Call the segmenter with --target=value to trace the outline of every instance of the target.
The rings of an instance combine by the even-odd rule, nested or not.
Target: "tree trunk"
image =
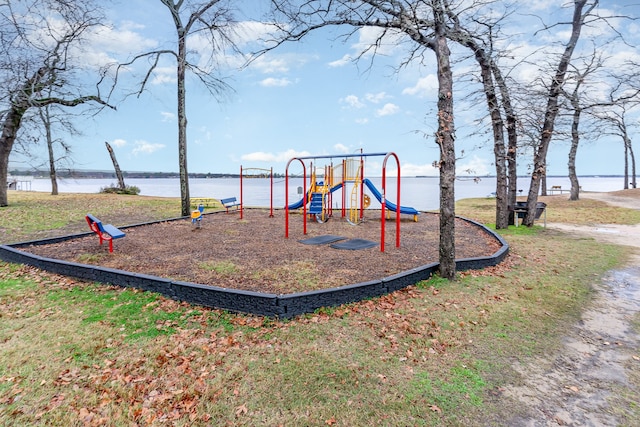
[[[110,155],[115,171],[118,182],[118,185],[119,189],[124,190],[126,188],[122,172],[117,161],[115,154],[112,148],[109,143],[105,141],[105,144],[108,151]]]
[[[436,141],[440,149],[440,210],[439,273],[442,278],[454,280],[456,276],[455,253],[455,157],[454,119],[453,110],[453,78],[450,63],[450,52],[447,44],[447,40],[442,30],[435,36],[434,49],[437,61],[437,70],[439,85],[438,108],[438,129],[436,135]]]
[[[515,206],[516,202],[518,188],[517,187],[517,144],[518,140],[517,127],[517,117],[512,105],[509,93],[508,87],[498,67],[494,65],[492,70],[496,83],[499,87],[502,98],[502,106],[505,113],[507,134],[508,139],[506,156],[507,166],[507,207],[510,211],[509,216],[509,224],[513,224],[513,217],[514,213],[510,210]]]
[[[579,134],[579,125],[581,112],[580,108],[574,105],[574,109],[572,125],[571,129],[572,139],[571,147],[569,152],[568,161],[568,172],[571,185],[570,196],[569,200],[575,201],[579,199],[579,183],[576,171],[576,158],[580,139]]]
[[[492,123],[492,127],[494,139],[494,154],[496,174],[496,229],[503,229],[508,227],[509,223],[509,210],[508,187],[506,161],[506,153],[504,137],[504,125],[500,111],[499,104],[495,91],[495,85],[493,81],[491,66],[488,60],[484,55],[479,58],[477,53],[476,55],[477,59],[480,64],[484,91],[487,102]]]
[[[26,109],[19,108],[15,105],[12,106],[5,115],[2,124],[2,132],[0,138],[0,207],[8,206],[7,184],[9,159],[12,148],[14,144],[19,127]]]
[[[49,167],[49,173],[51,184],[51,195],[58,195],[57,172],[56,174],[55,156],[54,149],[53,145],[54,143],[51,130],[51,121],[49,113],[49,106],[46,106],[39,109],[39,113],[41,121],[44,125],[46,142],[47,143]]]
[[[631,144],[631,138],[629,138],[626,134],[624,138],[625,140],[625,145],[628,147],[629,151],[629,157],[631,160],[631,181],[630,179],[631,188],[636,188],[636,157],[634,153],[633,155],[633,147]]]
[[[510,207],[514,205],[509,205],[507,172],[506,161],[507,157],[504,136],[504,124],[501,113],[499,102],[496,93],[496,89],[497,85],[494,81],[494,68],[496,76],[501,77],[496,65],[484,49],[471,37],[464,35],[460,35],[456,40],[473,51],[476,60],[480,68],[482,84],[491,120],[494,142],[494,156],[496,172],[496,229],[502,229],[507,228],[509,224],[509,217]],[[506,86],[503,81],[502,91],[507,91]]]
[[[629,187],[628,182],[629,184],[629,144],[628,146],[626,139],[624,142],[624,189],[628,189]]]
[[[178,147],[179,167],[181,198],[181,212],[182,216],[190,216],[190,205],[189,182],[187,163],[187,131],[185,75],[186,73],[186,35],[184,30],[178,30],[178,52],[177,77],[177,90],[178,138]]]
[[[550,86],[549,90],[546,111],[539,144],[534,155],[534,166],[531,178],[530,188],[527,199],[527,213],[523,221],[523,225],[532,226],[534,223],[536,212],[538,196],[542,179],[546,176],[546,163],[548,150],[554,131],[555,120],[558,113],[558,100],[564,81],[565,75],[573,53],[577,44],[585,17],[582,12],[587,0],[574,0],[574,12],[572,22],[572,31],[570,39],[567,44],[561,58],[556,72]],[[596,1],[591,7],[593,8],[597,3]]]

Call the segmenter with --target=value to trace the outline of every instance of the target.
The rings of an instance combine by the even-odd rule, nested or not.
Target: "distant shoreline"
[[[117,179],[115,172],[107,171],[73,170],[68,171],[57,171],[58,178],[93,179]],[[123,171],[124,178],[146,179],[179,178],[181,174],[174,172],[147,172],[135,171],[131,172]],[[9,172],[9,180],[23,177],[27,177],[35,179],[50,179],[48,171],[38,170],[13,170]],[[189,178],[239,178],[241,174],[235,173],[208,173],[189,173]],[[497,177],[494,175],[465,175],[455,177],[458,179],[490,179]],[[579,178],[624,178],[624,175],[604,175],[578,175]],[[426,178],[428,179],[439,178],[438,175],[429,176],[425,175],[409,176],[403,175],[403,178]],[[547,178],[568,178],[568,175],[548,175]],[[284,174],[274,172],[273,178],[285,178]],[[518,178],[529,178],[529,175],[519,175]],[[290,177],[299,177],[299,174],[291,174]],[[268,178],[268,174],[260,177]],[[247,174],[243,176],[247,179]]]

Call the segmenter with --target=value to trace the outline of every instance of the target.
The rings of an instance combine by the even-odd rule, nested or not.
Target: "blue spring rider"
[[[203,217],[204,205],[199,203],[198,208],[198,209],[191,212],[191,217],[192,223],[196,228],[200,228],[201,227],[202,217]]]

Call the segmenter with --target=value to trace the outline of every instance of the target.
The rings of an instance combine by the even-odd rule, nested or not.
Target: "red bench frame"
[[[97,218],[90,214],[87,214],[85,218],[88,224],[90,229],[99,236],[101,246],[104,241],[109,241],[109,252],[112,253],[113,251],[113,240],[120,238],[125,237],[126,234],[111,224],[103,225],[101,221]]]

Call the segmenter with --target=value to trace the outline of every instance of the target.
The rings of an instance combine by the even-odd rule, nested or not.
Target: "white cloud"
[[[382,108],[377,110],[376,112],[376,116],[380,117],[384,116],[393,115],[397,113],[400,109],[398,106],[392,103],[386,103]]]
[[[361,125],[369,123],[369,119],[367,118],[360,118],[355,120],[355,121],[357,124],[361,124]]]
[[[352,62],[353,61],[353,57],[349,54],[345,54],[343,57],[337,60],[328,63],[329,67],[335,68],[344,66]]]
[[[398,47],[404,37],[402,33],[398,31],[374,27],[363,27],[358,32],[358,41],[351,47],[359,53],[366,51],[366,56],[370,56],[374,53],[373,46],[376,46],[375,53],[379,55],[387,55],[391,56],[399,51]],[[386,33],[382,40],[379,39],[383,32],[387,32]]]
[[[264,39],[274,39],[275,33],[278,29],[275,25],[266,22],[252,21],[242,21],[234,24],[234,30],[231,36],[235,45],[239,46],[251,44],[258,42],[264,44]]]
[[[160,112],[162,119],[163,122],[173,122],[176,118],[176,114],[171,112]]]
[[[401,172],[402,176],[439,176],[439,170],[432,165],[434,164],[429,164],[419,165],[410,163],[406,163],[401,165]]]
[[[339,153],[343,153],[346,154],[351,152],[351,150],[346,146],[343,144],[339,143],[334,145],[334,150]]]
[[[437,77],[434,75],[430,75],[419,79],[417,83],[412,87],[410,87],[403,89],[402,94],[411,95],[415,95],[421,98],[428,97],[433,97],[434,94],[437,93],[438,85]]]
[[[292,83],[289,79],[285,78],[266,78],[260,82],[260,85],[266,87],[285,87],[291,84]]]
[[[154,143],[156,144],[143,140],[138,140],[134,142],[135,147],[132,151],[132,155],[145,154],[150,154],[155,152],[164,148],[165,146],[164,144]]]
[[[159,84],[172,83],[172,84],[177,82],[176,71],[175,67],[156,67],[154,71],[153,79],[151,81],[152,84]]]
[[[491,161],[474,155],[471,159],[463,159],[456,162],[456,176],[483,176],[491,174]]]
[[[97,27],[88,33],[88,43],[82,46],[82,51],[78,53],[77,57],[82,59],[83,65],[89,65],[95,67],[100,67],[117,62],[117,58],[126,58],[133,53],[144,52],[156,48],[158,43],[155,39],[145,37],[140,33],[146,28],[128,21],[124,21],[117,27],[101,26]]]
[[[310,62],[318,59],[318,55],[305,53],[303,54],[292,53],[278,54],[270,53],[253,59],[249,65],[249,68],[255,69],[264,74],[283,73],[288,73],[291,69],[300,68]],[[238,66],[244,62],[244,58],[242,62],[238,62]]]
[[[370,102],[376,104],[380,103],[380,102],[389,97],[385,92],[380,92],[375,94],[369,93],[365,94],[365,99]]]
[[[252,63],[252,66],[259,69],[263,73],[284,73],[289,71],[291,67],[288,61],[283,57],[272,58],[268,59],[260,57]]]
[[[345,97],[340,99],[340,103],[342,103],[346,104],[352,108],[360,109],[360,108],[364,107],[364,103],[362,103],[356,95],[349,95]]]
[[[302,157],[312,155],[307,151],[298,151],[290,149],[283,152],[277,153],[258,152],[248,153],[241,156],[241,160],[245,161],[268,162],[285,162],[295,157]]]
[[[122,139],[114,139],[111,143],[111,145],[113,145],[117,147],[122,147],[126,145],[127,144],[126,140]]]

